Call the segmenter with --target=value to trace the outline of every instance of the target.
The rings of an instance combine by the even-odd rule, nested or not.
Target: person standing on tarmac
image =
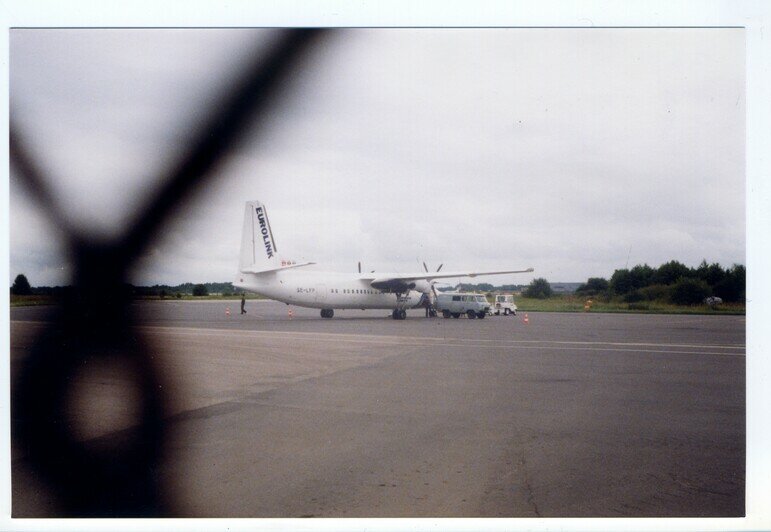
[[[245,309],[245,296],[242,292],[241,305],[241,314],[246,314],[247,312]]]

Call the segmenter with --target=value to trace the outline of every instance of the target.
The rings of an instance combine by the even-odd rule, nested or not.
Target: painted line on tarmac
[[[207,337],[214,336],[234,337],[239,336],[280,339],[306,340],[314,342],[337,343],[341,342],[400,347],[457,347],[468,348],[474,346],[475,341],[451,340],[436,338],[402,337],[370,335],[360,335],[333,333],[300,333],[284,331],[249,331],[226,329],[213,329],[147,326],[138,327],[149,332],[180,333],[191,336]],[[712,351],[698,351],[662,349],[670,347],[704,349],[738,349],[732,346],[725,347],[719,346],[671,344],[612,343],[595,342],[541,341],[498,341],[488,340],[484,348],[547,350],[596,351],[615,352],[629,352],[651,354],[679,354],[733,356],[744,357],[745,353]]]
[[[382,340],[387,339],[394,339],[394,344],[403,341],[429,342],[433,344],[450,340],[454,342],[464,342],[469,345],[475,345],[482,343],[498,345],[505,344],[517,345],[522,344],[543,344],[601,346],[642,347],[689,348],[712,349],[745,350],[746,346],[742,344],[726,345],[700,344],[676,344],[660,343],[626,342],[578,341],[532,340],[500,340],[478,339],[449,339],[445,337],[425,337],[382,335],[370,335],[347,333],[334,333],[287,331],[262,331],[233,329],[151,326],[138,326],[141,328],[151,330],[182,330],[194,332],[201,331],[209,334],[221,332],[230,333],[244,333],[255,336],[306,337],[313,339],[318,339],[322,337],[339,338],[339,339],[352,338],[358,339],[367,338]]]
[[[746,346],[742,344],[730,345],[689,344],[669,344],[653,343],[631,342],[608,342],[586,341],[572,341],[530,340],[513,340],[512,343],[550,343],[555,344],[584,345],[630,346],[641,347],[668,347],[691,348],[729,349],[740,350],[746,349]],[[493,340],[483,340],[490,342],[496,342]]]
[[[538,348],[547,348],[546,344],[554,345],[555,349],[561,346],[607,346],[615,348],[655,348],[710,349],[743,351],[747,348],[744,344],[728,345],[698,344],[680,344],[629,342],[575,341],[540,340],[500,340],[478,339],[451,339],[452,344],[448,343],[448,338],[381,335],[365,335],[349,333],[333,333],[290,331],[262,331],[235,329],[203,328],[189,327],[146,326],[137,326],[138,328],[149,331],[178,332],[185,332],[200,336],[216,334],[229,336],[238,335],[244,335],[254,337],[278,337],[302,339],[303,337],[316,341],[326,338],[342,341],[370,342],[385,345],[405,345],[404,342],[411,342],[415,345],[434,345],[466,347],[477,345],[483,343],[490,347],[518,347],[527,348],[529,344],[540,344]],[[28,324],[39,324],[43,322],[14,320],[13,323]],[[744,352],[736,354],[744,357]]]

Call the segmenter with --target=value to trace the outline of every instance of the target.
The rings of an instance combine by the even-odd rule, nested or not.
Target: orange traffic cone
[[[226,311],[225,312],[226,316],[230,316],[231,312],[229,307],[226,307]]]
[[[524,322],[525,324],[529,324],[529,318],[527,312],[524,317]]]
[[[291,308],[289,308],[288,312],[288,316],[290,320],[293,318],[293,313]]]

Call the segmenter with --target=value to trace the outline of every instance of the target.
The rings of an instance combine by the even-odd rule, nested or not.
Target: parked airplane
[[[424,272],[402,274],[398,273],[361,273],[361,263],[358,274],[311,271],[300,269],[315,262],[298,262],[280,257],[264,205],[258,201],[246,201],[239,265],[239,274],[233,286],[293,305],[321,309],[321,318],[332,318],[336,309],[390,309],[394,319],[406,319],[406,309],[425,307],[433,308],[436,298],[435,281],[440,278],[473,277],[480,275],[489,275],[532,272],[534,269],[487,272],[440,272],[442,265],[434,272],[429,272],[424,262]]]

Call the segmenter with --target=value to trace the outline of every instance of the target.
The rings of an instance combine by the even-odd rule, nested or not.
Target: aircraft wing
[[[470,271],[448,272],[427,272],[400,274],[387,274],[376,277],[368,275],[361,278],[363,279],[370,280],[370,285],[375,288],[380,289],[403,290],[411,288],[410,283],[421,280],[430,281],[441,278],[474,277],[478,276],[491,275],[534,272],[534,268],[530,268],[523,270],[493,271],[484,271],[480,272]]]

